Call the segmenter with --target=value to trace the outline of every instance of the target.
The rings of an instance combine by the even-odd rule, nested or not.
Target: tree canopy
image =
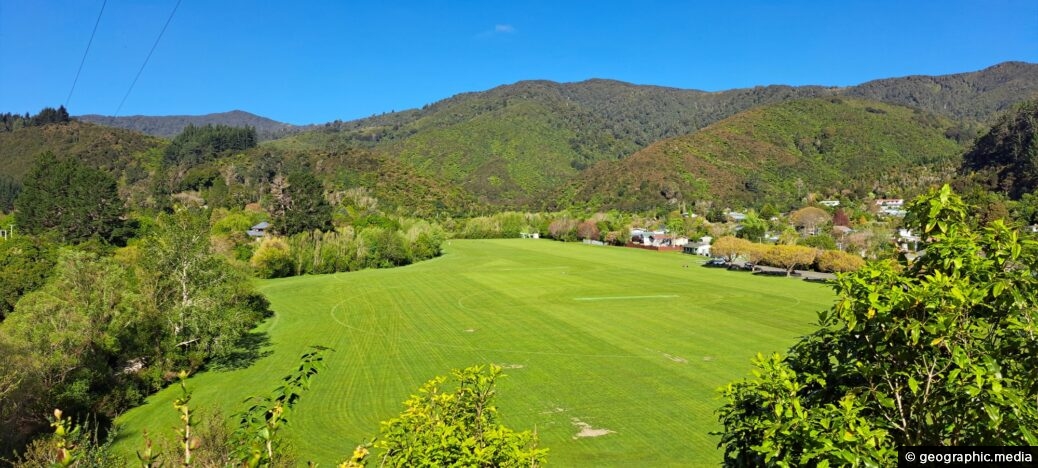
[[[233,151],[242,151],[256,146],[257,142],[256,130],[252,127],[239,128],[222,125],[210,125],[200,126],[188,125],[180,134],[175,137],[167,148],[165,154],[165,162],[172,164],[178,164],[193,165],[205,162],[222,153]]]
[[[125,208],[119,196],[115,178],[103,171],[89,166],[74,158],[59,158],[51,153],[44,153],[37,159],[23,181],[23,187],[16,201],[15,221],[20,231],[33,234],[54,233],[65,242],[78,243],[95,237],[108,242],[123,239],[127,234],[122,217]]]
[[[323,230],[329,229],[331,225],[331,207],[324,198],[323,187],[320,181],[312,174],[308,172],[294,172],[285,177],[276,177],[271,189],[273,199],[269,210],[272,216],[273,229],[283,235],[291,235],[302,232],[316,229]]]
[[[854,273],[839,276],[835,286],[838,296],[834,307],[819,314],[819,330],[801,339],[786,355],[757,356],[753,378],[729,384],[723,391],[725,402],[718,415],[722,424],[721,442],[727,466],[783,466],[818,465],[891,466],[897,463],[896,447],[906,445],[1038,445],[1038,339],[1038,312],[1036,308],[1038,247],[998,220],[976,230],[967,222],[970,215],[960,197],[945,186],[914,201],[904,222],[925,240],[925,255],[870,263]]]

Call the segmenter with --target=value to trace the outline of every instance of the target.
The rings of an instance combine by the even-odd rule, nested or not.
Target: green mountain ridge
[[[712,92],[639,85],[598,79],[566,84],[547,81],[524,81],[479,92],[463,93],[418,109],[349,122],[330,124],[321,129],[278,140],[271,145],[310,149],[368,147],[415,165],[422,173],[459,184],[487,203],[512,207],[536,207],[539,201],[585,169],[601,161],[618,161],[661,139],[685,135],[754,107],[807,98],[880,93],[885,100],[958,120],[957,125],[945,129],[961,141],[970,140],[982,121],[989,120],[1007,107],[1038,91],[1038,65],[1011,61],[976,72],[940,77],[907,77],[873,81],[851,88],[771,86]],[[922,83],[938,83],[946,92],[931,95],[915,90]]]
[[[860,196],[872,191],[882,191],[884,178],[909,183],[902,175],[920,182],[936,172],[954,170],[963,146],[945,135],[953,122],[915,109],[869,101],[834,97],[799,100],[759,107],[736,115],[694,133],[657,142],[621,161],[600,163],[579,176],[559,195],[560,205],[581,204],[596,208],[647,209],[663,205],[702,200],[714,200],[734,206],[752,206],[767,201],[792,204],[811,191],[839,195],[841,190],[855,191]]]
[[[34,157],[45,150],[90,159],[94,165],[112,170],[129,186],[149,177],[169,177],[169,190],[204,190],[215,177],[223,177],[238,201],[262,197],[274,173],[310,169],[324,178],[328,191],[359,185],[380,193],[376,196],[399,208],[415,205],[420,212],[481,212],[486,209],[542,209],[578,205],[645,208],[710,196],[728,203],[754,204],[766,196],[788,201],[801,197],[805,191],[881,192],[944,174],[984,121],[993,121],[1000,111],[1038,92],[1038,64],[1008,62],[976,72],[938,77],[909,77],[878,80],[850,88],[771,86],[712,92],[639,85],[599,79],[573,83],[528,80],[479,92],[463,93],[423,107],[347,122],[333,122],[263,144],[240,155],[224,155],[200,168],[183,167],[160,175],[140,155],[165,145],[165,141],[136,133],[82,123],[38,129],[22,129],[0,136],[0,174],[18,180]],[[844,97],[855,94],[875,95],[915,109]],[[847,108],[837,113],[830,100],[842,101]]]
[[[235,127],[244,127],[249,126],[255,128],[260,140],[270,140],[283,137],[311,129],[314,126],[300,126],[280,122],[240,110],[234,110],[228,112],[197,115],[149,116],[140,115],[128,116],[108,116],[93,114],[79,115],[74,118],[85,122],[137,131],[148,135],[166,138],[172,138],[181,132],[189,125],[199,126],[212,125],[225,125]]]

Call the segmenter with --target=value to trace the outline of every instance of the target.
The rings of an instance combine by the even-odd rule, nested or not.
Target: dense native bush
[[[56,259],[57,245],[39,238],[23,236],[15,236],[7,240],[0,240],[0,321],[14,310],[16,303],[23,295],[36,289],[44,284],[51,271]]]
[[[263,239],[250,260],[250,264],[258,277],[262,278],[275,278],[291,276],[296,270],[288,243],[283,238],[267,236]]]
[[[209,161],[219,155],[237,151],[242,151],[256,146],[257,142],[256,131],[253,127],[238,128],[222,125],[212,125],[200,126],[188,125],[180,134],[175,137],[165,151],[164,159],[167,164],[175,164],[194,165]]]
[[[267,237],[262,240],[249,261],[257,277],[272,278],[308,274],[321,274],[352,271],[368,268],[381,268],[404,265],[438,256],[447,233],[439,225],[420,220],[402,218],[392,220],[393,229],[382,227],[383,223],[372,224],[358,230],[351,226],[325,232],[318,230],[302,232],[289,237]]]

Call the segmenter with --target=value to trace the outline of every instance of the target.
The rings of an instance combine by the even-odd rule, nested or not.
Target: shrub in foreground
[[[722,391],[725,402],[719,411],[721,445],[727,466],[896,466],[896,446],[911,445],[1038,445],[1038,344],[1038,310],[1036,306],[1038,245],[997,221],[978,231],[971,228],[964,202],[946,186],[915,201],[905,222],[926,240],[926,254],[912,261],[902,258],[871,263],[836,280],[837,301],[832,308],[819,314],[819,329],[791,347],[787,355],[757,356],[754,377],[727,385]]]

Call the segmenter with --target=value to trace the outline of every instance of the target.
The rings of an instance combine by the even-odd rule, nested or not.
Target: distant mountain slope
[[[131,116],[115,117],[92,114],[79,116],[74,118],[87,122],[113,127],[134,130],[149,135],[170,138],[177,135],[189,124],[199,126],[220,124],[235,127],[241,127],[250,126],[256,128],[258,137],[262,140],[269,140],[279,138],[310,129],[312,126],[297,126],[276,121],[239,110],[229,112],[192,116],[183,115],[179,116]]]
[[[20,180],[32,165],[34,159],[43,152],[50,151],[57,155],[77,157],[97,167],[118,173],[131,169],[126,176],[130,178],[146,178],[148,173],[142,168],[145,163],[139,156],[152,150],[164,147],[166,143],[160,139],[132,131],[87,123],[73,121],[68,123],[22,128],[8,132],[0,132],[0,173]],[[154,157],[161,158],[161,152],[155,152]]]
[[[964,155],[960,174],[969,178],[990,190],[1001,192],[1013,199],[1019,199],[1026,195],[1034,196],[1038,187],[1038,98],[1018,106],[1004,115],[983,135],[975,141],[970,151]]]
[[[563,192],[560,204],[589,204],[596,208],[644,209],[681,201],[716,200],[735,206],[771,201],[791,203],[811,191],[834,191],[840,189],[872,190],[881,178],[906,176],[921,179],[927,172],[925,165],[955,166],[962,146],[944,136],[951,121],[917,110],[875,102],[833,97],[792,101],[755,108],[736,115],[691,134],[660,141],[620,161],[600,163],[583,173]]]
[[[1003,106],[1026,99],[1029,94],[1038,92],[1038,65],[1012,62],[975,72],[941,77],[909,77],[875,81],[849,88],[769,86],[713,92],[636,85],[604,79],[562,84],[549,81],[524,81],[480,92],[464,93],[417,109],[348,122],[339,122],[271,143],[287,147],[317,149],[369,147],[417,166],[422,172],[462,185],[489,203],[525,206],[596,162],[621,159],[661,139],[689,134],[717,121],[755,107],[806,98],[875,93],[894,103],[919,107],[945,117],[970,120],[965,127],[975,127],[978,121],[992,119]],[[924,93],[922,82],[949,92]],[[964,140],[971,136],[961,128],[948,131]]]
[[[1021,101],[1038,97],[1038,64],[1019,62],[1006,62],[975,72],[938,76],[914,76],[876,80],[842,90],[843,95],[898,104],[919,108],[950,118],[988,122]]]

